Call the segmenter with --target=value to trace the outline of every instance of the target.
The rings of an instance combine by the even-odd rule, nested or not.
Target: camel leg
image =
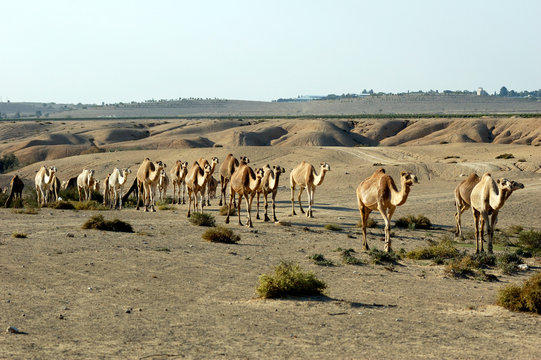
[[[207,182],[206,188],[205,193],[206,191],[207,202],[207,206],[211,206],[210,199],[210,184]]]
[[[473,215],[474,219],[474,225],[475,231],[474,235],[476,243],[476,253],[479,253],[480,251],[480,246],[479,227],[480,213],[474,209],[472,208]]]
[[[487,228],[489,237],[488,244],[488,251],[491,255],[493,252],[493,237],[495,226],[497,222],[498,212],[498,210],[497,210],[493,212],[490,223],[490,229],[488,229],[488,225],[487,223]]]
[[[238,221],[240,226],[244,226],[243,225],[241,221],[241,207],[242,199],[243,195],[239,193],[238,198],[237,210],[238,214]]]
[[[308,204],[309,208],[307,213],[307,217],[312,218],[313,218],[312,206],[314,201],[313,200],[315,191],[315,187],[307,186],[308,202]]]
[[[390,221],[388,216],[385,210],[380,207],[379,206],[379,210],[384,220],[385,226],[384,230],[385,236],[385,242],[384,251],[387,252],[392,252],[391,240],[390,235]]]
[[[189,218],[191,214],[191,207],[192,203],[191,192],[189,188],[188,191],[188,196],[189,204],[188,208],[187,217]]]
[[[293,185],[295,184],[291,185],[291,201],[292,211],[292,215],[296,215],[296,213],[294,209],[294,199],[295,185]]]
[[[230,198],[229,200],[228,211],[225,223],[228,224],[229,222],[230,215],[232,207],[232,198],[234,193],[231,190],[230,192]],[[225,200],[225,192],[224,194],[224,202]]]
[[[249,199],[248,200],[248,196],[245,196],[247,207],[248,223],[245,225],[251,228],[253,227],[252,221],[251,218],[251,205],[255,194],[251,194]]]
[[[256,208],[257,210],[256,215],[256,219],[258,220],[260,219],[259,212],[259,204],[260,194],[261,193],[257,192],[257,199]]]
[[[299,187],[298,201],[301,213],[303,213],[304,215],[305,212],[302,207],[301,198],[302,192],[304,191],[304,187]]]
[[[264,206],[265,210],[264,217],[264,221],[266,222],[270,221],[270,218],[268,216],[268,193],[264,193]],[[274,206],[274,201],[273,204]]]
[[[219,205],[220,206],[224,205],[226,200],[226,195],[225,195],[227,184],[227,180],[222,176],[220,176],[220,187],[221,191]],[[222,199],[223,197],[223,201],[222,203]]]
[[[278,222],[275,211],[275,198],[277,193],[276,189],[272,194],[272,202],[273,218],[274,222]]]
[[[360,213],[362,229],[362,234],[363,238],[362,245],[362,250],[364,251],[368,251],[369,247],[367,243],[367,237],[366,233],[367,223],[369,217],[370,211],[369,209],[361,205],[360,206]]]

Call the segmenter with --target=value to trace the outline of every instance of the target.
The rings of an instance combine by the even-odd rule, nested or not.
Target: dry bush
[[[14,232],[12,235],[13,238],[27,238],[27,234],[23,233]]]
[[[334,266],[334,263],[330,260],[326,259],[322,254],[315,254],[309,257],[316,265],[323,266]]]
[[[340,231],[343,229],[337,224],[331,223],[333,224],[327,224],[323,227],[327,230],[332,231]]]
[[[364,262],[360,259],[357,258],[352,254],[356,252],[352,249],[344,249],[338,248],[337,251],[339,251],[341,255],[343,263],[345,264],[352,265],[364,265]]]
[[[514,158],[514,155],[510,153],[504,153],[502,154],[501,154],[497,156],[496,155],[496,159],[510,159]]]
[[[400,255],[396,253],[392,252],[387,252],[375,249],[370,249],[368,254],[369,254],[373,263],[381,265],[386,264],[397,264],[400,259]]]
[[[499,295],[497,300],[497,304],[507,309],[514,311],[519,311],[532,312],[541,314],[541,272],[538,272],[525,281],[522,286],[514,285],[509,285],[500,290]]]
[[[106,220],[104,219],[103,215],[99,214],[92,217],[83,224],[82,229],[94,229],[107,231],[122,232],[128,232],[133,233],[133,228],[129,223],[119,220],[120,219]]]
[[[322,281],[316,278],[315,274],[311,272],[303,272],[299,265],[288,261],[281,261],[275,268],[274,274],[262,274],[259,278],[259,284],[256,291],[261,298],[280,298],[288,296],[306,296],[321,295],[326,288],[326,284]]]
[[[76,209],[72,202],[64,200],[57,200],[59,201],[49,203],[47,206],[48,207],[54,209],[73,210],[75,210]]]
[[[87,200],[85,201],[78,202],[76,201],[72,202],[76,210],[109,210],[109,208],[100,203],[95,200]]]
[[[202,234],[202,238],[210,242],[214,242],[227,243],[234,244],[240,241],[240,236],[236,234],[230,229],[223,227],[219,226],[217,227],[213,227],[207,230]]]
[[[377,228],[378,226],[377,222],[372,218],[368,218],[367,223],[367,228]],[[355,226],[361,228],[362,226],[362,220],[359,220]]]
[[[432,225],[430,220],[422,214],[417,216],[411,215],[404,217],[399,218],[395,223],[395,226],[401,228],[408,228],[412,230],[417,229],[431,229]]]
[[[227,205],[223,205],[219,210],[219,214],[223,216],[227,216],[229,211],[229,213],[230,216],[235,216],[236,214],[236,208],[233,207],[229,210],[229,206]]]
[[[190,215],[189,221],[194,225],[201,226],[214,227],[215,225],[215,220],[214,216],[208,213],[202,212],[195,212]]]
[[[520,231],[518,239],[518,246],[532,253],[537,254],[541,253],[541,231],[529,230],[527,231]]]
[[[460,251],[454,247],[453,242],[447,239],[445,239],[438,243],[431,243],[426,247],[420,248],[407,252],[405,256],[411,259],[422,260],[426,260],[431,259],[438,263],[442,263],[444,259],[450,259],[455,258],[460,255]]]

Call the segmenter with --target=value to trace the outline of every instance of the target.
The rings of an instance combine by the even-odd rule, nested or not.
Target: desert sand
[[[35,163],[0,178],[1,186],[16,172],[31,186],[34,173],[41,164],[56,165],[61,180],[76,175],[83,167],[94,168],[100,180],[115,167],[128,167],[135,171],[145,157],[166,162],[170,166],[179,158],[190,163],[202,156],[223,158],[229,153],[249,156],[252,166],[279,165],[285,168],[277,198],[277,218],[292,225],[286,226],[255,220],[253,229],[238,226],[234,216],[229,227],[242,237],[237,245],[210,243],[200,237],[205,229],[191,225],[186,217],[187,205],[175,205],[175,209],[146,213],[130,208],[119,211],[84,211],[41,209],[36,215],[15,213],[12,209],[0,209],[0,324],[4,330],[11,324],[27,334],[0,334],[1,358],[129,358],[160,359],[185,358],[375,358],[531,359],[540,357],[541,319],[538,315],[510,312],[494,304],[499,289],[509,283],[521,283],[541,266],[539,259],[527,259],[530,270],[509,275],[490,269],[500,282],[449,278],[442,265],[434,265],[429,261],[402,260],[393,267],[372,264],[362,251],[355,190],[359,182],[381,166],[397,180],[400,170],[413,171],[419,178],[405,204],[397,209],[394,219],[411,214],[424,214],[433,222],[435,230],[402,230],[393,227],[393,248],[409,250],[426,245],[428,239],[453,238],[454,225],[454,188],[463,177],[473,171],[524,182],[525,188],[514,193],[500,212],[498,230],[515,225],[541,230],[541,213],[537,210],[541,188],[541,147],[517,144],[441,143],[431,145],[359,147],[329,146],[255,146],[114,151],[58,158]],[[255,293],[259,274],[271,273],[280,260],[297,261],[304,270],[312,271],[328,285],[325,297],[262,300]],[[303,159],[316,165],[325,160],[332,168],[315,194],[314,219],[291,215],[289,171]],[[96,213],[130,222],[135,229],[134,235],[81,229],[83,222]],[[369,230],[368,239],[370,247],[383,249],[382,218],[374,212],[372,216],[380,226]],[[353,248],[366,265],[343,265],[337,248]],[[458,243],[459,248],[473,252],[471,211],[464,213],[463,225],[470,238]],[[337,265],[332,267],[316,266],[308,257],[320,253]],[[218,214],[218,198],[206,210],[223,226],[225,218]],[[324,230],[325,224],[338,224],[343,231],[335,232]],[[501,153],[513,153],[514,159],[495,159]],[[27,238],[12,238],[14,232],[27,234]],[[181,140],[182,136],[168,138],[172,142]]]

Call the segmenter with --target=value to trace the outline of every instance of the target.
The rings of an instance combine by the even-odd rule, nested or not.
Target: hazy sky
[[[389,92],[440,90],[473,90],[482,85],[490,94],[504,86],[516,90],[535,90],[541,88],[541,0],[479,0],[373,1],[217,0],[188,1],[140,0],[1,0],[0,42],[0,96],[1,100],[81,103],[121,102],[190,97],[266,100],[303,95],[358,93],[364,89]]]

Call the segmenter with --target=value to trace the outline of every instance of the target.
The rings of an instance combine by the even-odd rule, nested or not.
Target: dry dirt
[[[19,214],[10,209],[0,209],[0,327],[15,326],[26,334],[0,334],[0,357],[16,359],[132,358],[159,359],[184,358],[378,358],[527,359],[540,358],[541,316],[511,312],[494,305],[498,290],[509,283],[519,283],[541,267],[540,259],[529,259],[532,270],[508,276],[492,270],[500,282],[448,278],[443,268],[428,261],[401,260],[394,268],[371,264],[368,256],[360,251],[361,238],[354,192],[358,183],[382,165],[395,179],[401,169],[415,172],[421,182],[413,187],[407,202],[396,210],[395,219],[410,214],[424,214],[434,222],[436,230],[394,230],[393,248],[409,250],[426,245],[427,240],[453,236],[454,218],[453,189],[465,173],[491,171],[493,175],[523,182],[526,188],[514,193],[500,213],[499,229],[515,225],[541,230],[541,214],[537,209],[541,187],[541,148],[527,145],[450,144],[444,145],[361,148],[347,147],[237,147],[171,150],[125,151],[84,155],[54,160],[61,180],[78,173],[84,167],[95,168],[99,179],[116,167],[136,168],[145,156],[171,165],[177,158],[191,162],[201,156],[248,155],[253,166],[278,165],[287,168],[278,194],[277,217],[291,227],[254,220],[254,229],[237,226],[235,217],[229,227],[242,237],[236,246],[206,242],[200,237],[205,229],[191,225],[186,218],[187,205],[152,213],[137,212],[134,208],[101,212],[107,219],[118,218],[134,225],[134,235],[81,229],[83,223],[98,212],[42,209],[36,214]],[[328,285],[325,297],[277,300],[260,300],[255,293],[259,274],[271,272],[281,259],[298,262],[303,269],[312,271]],[[315,219],[290,215],[289,171],[302,159],[314,164],[327,161],[332,168],[315,194]],[[353,248],[367,264],[359,266],[341,264],[338,248]],[[369,230],[369,245],[383,250],[381,216],[372,214],[381,227]],[[338,266],[324,267],[314,265],[308,256],[321,253]],[[40,164],[35,164],[17,171],[29,184]],[[207,210],[223,225],[216,198]],[[466,232],[473,230],[470,211],[462,217]],[[342,232],[325,231],[324,224],[340,224]],[[513,153],[515,159],[494,159],[501,153]],[[471,240],[459,245],[471,252]],[[27,238],[12,238],[14,232],[27,234]]]

